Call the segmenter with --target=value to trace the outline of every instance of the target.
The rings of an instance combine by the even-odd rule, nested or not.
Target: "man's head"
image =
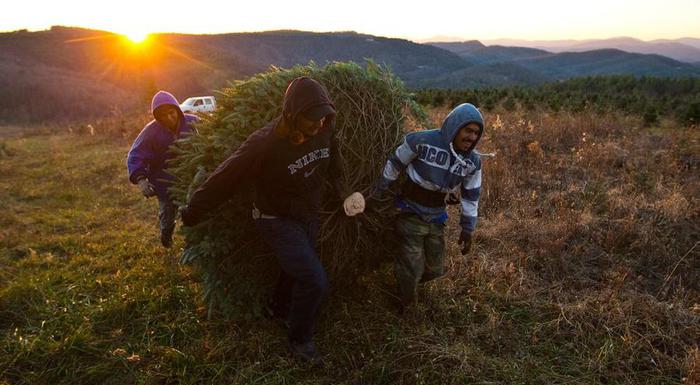
[[[168,104],[164,104],[156,108],[153,112],[154,118],[160,123],[172,130],[176,130],[178,126],[180,117],[180,112],[177,106]]]
[[[315,136],[325,126],[332,124],[336,111],[324,87],[315,80],[308,77],[300,77],[291,81],[285,93],[283,109],[283,115],[285,131],[282,135],[288,137],[293,144],[298,144],[302,143],[309,137]]]
[[[329,104],[320,104],[302,111],[297,117],[295,124],[295,128],[301,132],[307,137],[315,136],[323,126],[325,122],[326,117],[335,113],[334,108]]]
[[[440,129],[442,135],[446,144],[449,143],[457,152],[468,153],[474,149],[478,142],[483,132],[483,118],[480,112],[474,105],[467,103],[463,103],[454,108],[446,117]]]
[[[176,98],[173,95],[166,91],[158,91],[154,96],[151,103],[151,109],[154,117],[157,121],[171,130],[176,131],[182,117],[182,113]]]
[[[459,129],[456,134],[453,140],[452,144],[456,151],[465,152],[469,150],[475,144],[479,137],[481,130],[480,125],[474,122],[470,122]]]

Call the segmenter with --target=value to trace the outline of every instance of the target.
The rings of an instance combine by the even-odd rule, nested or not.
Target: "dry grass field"
[[[87,126],[40,135],[16,133],[0,141],[0,384],[629,384],[700,384],[700,131],[668,121],[644,129],[640,118],[609,114],[495,110],[486,114],[487,126],[480,152],[496,154],[484,159],[484,179],[475,247],[465,258],[458,253],[456,211],[448,227],[448,275],[421,288],[419,306],[400,317],[391,304],[393,278],[390,265],[369,271],[351,287],[334,287],[318,326],[317,343],[328,364],[324,370],[297,366],[285,353],[285,330],[259,313],[266,287],[240,287],[240,312],[231,319],[208,318],[197,271],[176,264],[183,240],[179,237],[170,252],[159,247],[155,220],[156,202],[143,199],[127,181],[125,162],[130,140],[144,122],[114,121],[94,125],[93,136]],[[448,111],[435,108],[430,114],[437,123]]]

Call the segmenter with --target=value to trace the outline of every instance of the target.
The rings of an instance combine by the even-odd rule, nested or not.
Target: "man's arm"
[[[132,145],[127,158],[127,165],[130,183],[137,184],[142,179],[146,178],[148,174],[148,170],[150,163],[154,157],[151,145],[149,132],[146,126],[140,133]]]
[[[480,194],[481,182],[481,170],[479,167],[463,182],[461,190],[461,209],[462,209],[460,221],[463,230],[471,233],[476,229],[478,212],[478,206]]]
[[[414,146],[412,145],[413,139],[411,133],[404,138],[403,143],[390,155],[377,184],[374,191],[372,193],[375,198],[380,198],[383,194],[395,180],[397,180],[401,172],[403,172],[411,161],[416,158],[417,154]]]
[[[195,125],[200,122],[200,118],[199,117],[195,115],[185,114],[185,120],[187,124],[191,130],[191,134],[197,135],[199,133]]]
[[[342,157],[340,150],[339,142],[334,132],[331,137],[329,165],[328,172],[328,180],[331,185],[336,198],[340,200],[344,199],[346,194],[345,187],[342,182],[343,176],[343,165]]]
[[[477,223],[478,211],[481,183],[481,164],[480,160],[476,164],[476,170],[466,177],[461,186],[461,211],[460,224],[462,228],[458,244],[464,243],[462,254],[466,254],[469,250],[471,246],[471,237],[476,228]]]
[[[268,130],[262,129],[255,132],[228,158],[219,165],[199,188],[192,194],[187,205],[182,212],[183,223],[187,226],[192,226],[202,221],[205,215],[230,198],[242,184],[253,179],[259,171],[266,146]]]

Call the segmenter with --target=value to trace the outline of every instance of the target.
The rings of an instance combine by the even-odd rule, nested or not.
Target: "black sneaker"
[[[173,239],[172,238],[172,234],[169,234],[161,233],[161,237],[160,240],[163,247],[167,248],[171,248],[172,246]]]
[[[440,278],[444,276],[443,274],[437,275],[432,275],[425,273],[424,273],[419,281],[419,283],[424,283],[429,282],[436,279]]]
[[[406,314],[410,312],[410,310],[415,309],[416,302],[415,298],[405,298],[401,297],[396,301],[397,311],[398,315],[402,317],[408,315]]]
[[[326,365],[323,360],[317,351],[312,341],[304,343],[298,343],[290,342],[289,349],[293,357],[298,360],[306,364],[309,364],[314,367],[318,368],[322,368]]]

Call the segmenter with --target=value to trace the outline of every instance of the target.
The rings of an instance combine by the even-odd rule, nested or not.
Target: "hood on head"
[[[440,129],[445,142],[449,145],[454,139],[458,131],[465,125],[473,122],[478,124],[480,129],[479,134],[477,139],[467,153],[471,152],[482,136],[484,127],[483,118],[479,110],[473,105],[469,103],[463,103],[453,109],[446,117]]]
[[[166,91],[159,91],[153,96],[151,106],[151,113],[153,114],[156,109],[161,106],[166,105],[172,105],[176,107],[182,120],[184,116],[182,111],[176,98],[170,93]]]
[[[331,101],[325,88],[317,81],[308,77],[299,77],[291,81],[285,93],[283,107],[283,117],[290,126],[294,124],[298,115],[303,111],[313,107],[324,105],[330,105],[335,111],[335,107]]]

